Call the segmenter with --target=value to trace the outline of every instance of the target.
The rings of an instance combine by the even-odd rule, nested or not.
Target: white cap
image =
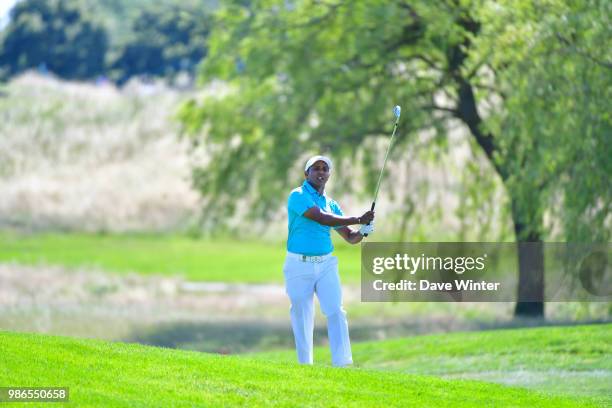
[[[304,170],[307,171],[314,164],[318,161],[322,161],[326,163],[327,164],[330,171],[331,171],[332,167],[332,163],[331,159],[325,156],[320,155],[316,155],[316,156],[311,157],[306,163]]]

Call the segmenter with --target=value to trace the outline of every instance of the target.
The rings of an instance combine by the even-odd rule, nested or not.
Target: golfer
[[[305,180],[302,185],[291,192],[288,199],[288,227],[287,254],[283,270],[285,280],[286,290],[291,302],[290,313],[298,360],[302,364],[313,364],[314,295],[316,292],[323,314],[327,317],[328,334],[333,366],[343,367],[352,364],[352,358],[346,314],[342,306],[342,297],[337,258],[332,255],[333,247],[330,234],[330,228],[334,228],[346,241],[352,244],[359,243],[365,234],[371,234],[374,230],[373,224],[374,212],[368,211],[359,217],[346,217],[337,202],[325,194],[325,187],[332,169],[332,161],[326,156],[314,156],[308,160],[305,166]],[[358,232],[347,227],[348,225],[362,224]]]

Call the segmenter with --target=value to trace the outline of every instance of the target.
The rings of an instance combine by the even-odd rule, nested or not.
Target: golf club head
[[[398,105],[396,105],[393,110],[395,117],[399,119],[401,112],[401,107]]]

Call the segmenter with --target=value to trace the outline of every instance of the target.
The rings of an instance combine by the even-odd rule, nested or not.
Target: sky
[[[8,23],[8,14],[10,10],[17,1],[18,0],[0,0],[0,29],[5,27],[4,26]]]

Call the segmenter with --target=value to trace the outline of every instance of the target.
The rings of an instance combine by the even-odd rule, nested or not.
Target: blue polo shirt
[[[331,227],[323,225],[307,218],[303,215],[308,209],[314,206],[318,207],[323,211],[342,216],[344,214],[339,205],[335,201],[324,194],[319,194],[316,189],[305,180],[302,185],[291,192],[288,198],[287,211],[288,209],[288,231],[287,250],[294,253],[302,254],[311,256],[316,255],[324,255],[333,251],[333,247],[330,234]],[[342,227],[333,227],[336,229]]]

